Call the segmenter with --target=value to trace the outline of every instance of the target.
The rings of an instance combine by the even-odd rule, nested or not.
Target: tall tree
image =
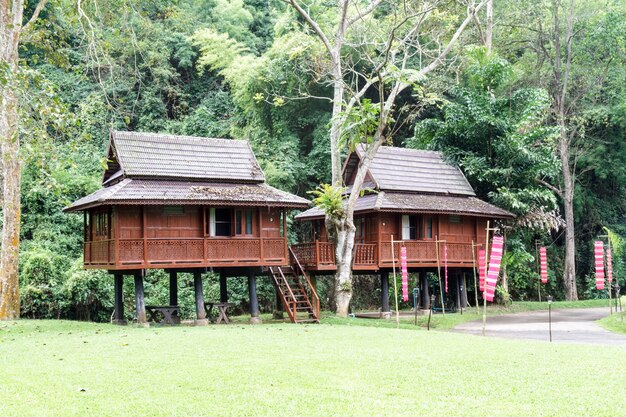
[[[19,69],[19,58],[18,49],[21,35],[28,32],[46,4],[48,0],[40,0],[28,22],[23,27],[24,0],[1,0],[0,5],[0,69],[2,76],[0,76],[0,142],[2,158],[2,210],[3,214],[2,233],[2,245],[0,249],[0,320],[19,318],[20,306],[18,272],[18,263],[20,232],[20,163],[19,156],[20,142],[18,130],[19,119],[18,114],[18,98],[16,92],[16,86]]]
[[[347,316],[352,294],[352,279],[351,270],[355,231],[353,219],[356,202],[362,191],[362,186],[368,169],[379,148],[393,135],[395,106],[400,96],[407,88],[417,85],[425,76],[441,66],[467,26],[485,3],[467,2],[467,16],[450,30],[439,18],[449,12],[450,2],[396,1],[373,0],[366,3],[356,0],[341,0],[334,3],[322,3],[306,7],[296,0],[285,0],[291,7],[296,10],[325,48],[329,69],[325,79],[333,87],[330,139],[332,174],[332,186],[319,190],[316,201],[322,204],[336,200],[326,207],[326,225],[334,239],[337,270],[335,277],[335,297],[338,316]],[[337,206],[336,199],[342,191],[342,152],[346,143],[351,150],[358,143],[364,143],[365,151],[345,203]],[[363,62],[368,64],[364,67],[357,64]]]

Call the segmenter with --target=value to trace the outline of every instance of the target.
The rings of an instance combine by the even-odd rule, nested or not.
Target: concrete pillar
[[[381,310],[383,318],[390,319],[391,315],[389,300],[389,271],[381,271],[380,275],[381,279]]]
[[[113,324],[126,325],[127,323],[124,316],[123,289],[123,280],[124,276],[120,273],[114,273],[114,309],[115,307],[114,315]]]
[[[259,324],[262,322],[260,317],[258,301],[256,287],[256,276],[254,271],[251,268],[248,272],[248,278],[249,300],[249,306],[251,318],[250,321],[253,324]]]
[[[137,273],[134,275],[135,291],[136,311],[136,315],[137,323],[141,325],[147,325],[147,320],[145,308],[144,292],[143,277],[142,273]]]
[[[199,326],[208,325],[208,320],[206,317],[206,313],[204,304],[203,293],[202,279],[201,272],[194,272],[194,285],[195,295],[196,317],[195,324]]]

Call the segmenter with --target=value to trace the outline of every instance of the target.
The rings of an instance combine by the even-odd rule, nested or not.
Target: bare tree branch
[[[42,10],[46,5],[48,1],[49,0],[40,0],[38,4],[36,6],[32,16],[31,17],[27,23],[22,27],[21,32],[24,33],[28,32],[34,23],[38,18]]]

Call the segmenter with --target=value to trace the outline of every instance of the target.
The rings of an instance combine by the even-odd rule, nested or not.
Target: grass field
[[[457,334],[359,326],[274,324],[195,327],[117,327],[112,325],[57,321],[0,322],[0,416],[274,416],[293,415],[318,416],[395,416],[404,415],[475,416],[498,415],[523,416],[611,416],[624,415],[626,408],[626,349],[613,347],[560,345],[537,342],[488,339]]]
[[[617,333],[621,333],[626,334],[626,312],[619,314],[613,314],[603,319],[598,321],[598,324],[606,329]]]

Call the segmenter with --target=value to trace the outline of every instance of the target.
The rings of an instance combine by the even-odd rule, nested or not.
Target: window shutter
[[[215,213],[215,208],[210,208],[209,213],[210,211],[209,231],[209,236],[211,237],[215,237],[216,235]]]
[[[410,240],[410,225],[409,216],[407,215],[402,215],[402,240]]]

